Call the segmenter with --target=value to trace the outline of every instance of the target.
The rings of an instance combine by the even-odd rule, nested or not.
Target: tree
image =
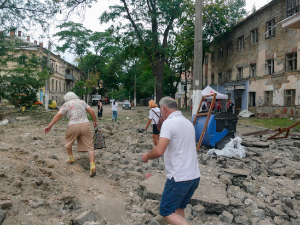
[[[58,0],[0,0],[0,30],[8,30],[13,27],[16,28],[21,28],[25,30],[34,26],[40,26],[44,29],[47,29],[49,25],[51,25],[54,19],[57,14],[63,14],[64,20],[67,20],[70,14],[74,13],[78,15],[82,15],[85,10],[82,10],[86,7],[91,7],[92,2],[97,2],[97,0],[66,0],[64,1]]]
[[[123,30],[123,35],[127,38],[131,38],[133,43],[138,43],[143,50],[151,66],[152,72],[157,81],[156,96],[157,101],[161,100],[163,93],[163,89],[162,85],[163,81],[163,73],[166,60],[167,49],[168,47],[170,35],[174,30],[174,26],[177,22],[185,7],[185,0],[143,0],[139,1],[131,0],[120,0],[121,5],[115,5],[110,7],[110,11],[102,14],[100,18],[101,23],[112,21],[114,21],[119,18],[126,18],[127,24],[121,23],[118,24],[116,29]],[[135,38],[132,38],[134,34]]]

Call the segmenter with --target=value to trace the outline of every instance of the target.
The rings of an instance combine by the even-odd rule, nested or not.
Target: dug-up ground
[[[110,107],[104,106],[104,119],[99,122],[99,127],[105,136],[107,148],[96,150],[97,177],[89,178],[89,161],[86,153],[77,153],[75,144],[74,149],[75,163],[71,165],[65,163],[67,158],[64,146],[64,132],[68,123],[64,118],[54,126],[49,134],[45,135],[43,129],[49,122],[55,113],[40,110],[20,112],[14,109],[0,108],[1,119],[8,118],[9,124],[0,127],[0,225],[51,225],[67,225],[71,224],[82,225],[126,224],[139,225],[147,224],[152,225],[167,224],[159,214],[160,197],[166,180],[163,159],[151,160],[146,164],[141,161],[141,155],[153,148],[151,130],[145,131],[148,108],[140,107],[130,110],[119,110],[119,122],[112,122]],[[264,225],[275,224],[279,225],[300,224],[300,151],[297,145],[298,141],[290,138],[267,141],[266,137],[258,138],[251,137],[242,141],[248,150],[246,158],[211,158],[207,153],[207,149],[202,147],[198,154],[198,159],[201,172],[201,182],[185,212],[189,224],[211,224]],[[255,131],[258,129],[246,125],[238,124],[238,134]],[[189,111],[183,113],[190,119]],[[146,179],[148,172],[152,176]]]

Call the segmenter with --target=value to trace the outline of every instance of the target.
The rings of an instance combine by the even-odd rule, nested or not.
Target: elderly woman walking
[[[78,152],[88,152],[89,157],[90,161],[90,177],[96,176],[95,159],[94,145],[93,138],[93,132],[92,134],[90,123],[87,117],[86,112],[90,113],[94,121],[93,126],[96,127],[98,126],[95,113],[91,107],[86,103],[78,98],[76,94],[72,92],[68,92],[64,97],[65,102],[58,113],[54,117],[48,126],[44,129],[45,133],[48,133],[52,127],[62,116],[67,115],[69,120],[68,127],[65,134],[65,147],[67,151],[68,155],[68,159],[65,163],[72,164],[74,160],[72,149],[72,146],[76,139],[78,143]]]
[[[153,135],[153,142],[155,148],[159,140],[159,135],[160,133],[158,129],[157,130],[157,125],[159,121],[159,116],[160,118],[161,114],[160,110],[154,100],[150,100],[149,103],[149,109],[150,107],[149,114],[149,119],[147,124],[145,128],[147,130],[150,123],[153,125],[153,132],[152,137]]]

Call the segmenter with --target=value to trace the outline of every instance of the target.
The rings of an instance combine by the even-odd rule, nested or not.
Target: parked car
[[[124,101],[126,102],[123,102],[123,104],[122,108],[125,109],[130,109],[131,111],[131,104],[128,100],[128,102]]]
[[[101,100],[101,95],[92,95],[92,105],[97,105],[99,100]]]

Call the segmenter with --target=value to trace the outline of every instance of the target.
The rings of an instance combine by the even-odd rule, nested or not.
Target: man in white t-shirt
[[[157,147],[153,148],[149,153],[145,153],[142,157],[142,159],[146,164],[149,159],[154,159],[158,158],[164,154],[165,167],[167,175],[167,179],[162,196],[160,207],[160,215],[164,217],[169,224],[175,225],[179,224],[186,225],[188,224],[184,217],[184,210],[198,186],[200,181],[200,173],[197,156],[195,141],[195,131],[192,123],[183,116],[181,112],[177,110],[177,104],[175,100],[166,96],[159,102],[161,112],[164,122],[161,129],[160,138]]]

